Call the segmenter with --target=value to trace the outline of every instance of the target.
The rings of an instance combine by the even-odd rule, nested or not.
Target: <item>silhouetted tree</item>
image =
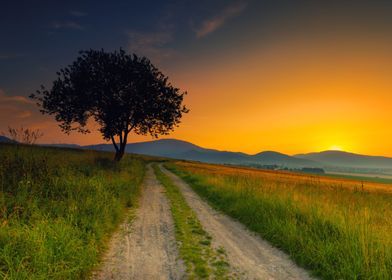
[[[73,130],[83,133],[91,132],[86,127],[89,117],[93,118],[100,126],[99,130],[105,140],[112,141],[116,151],[115,160],[120,160],[124,155],[128,134],[132,131],[137,134],[145,135],[149,134],[155,137],[167,134],[178,126],[183,113],[187,113],[188,109],[182,104],[183,98],[186,93],[171,85],[166,75],[162,74],[147,58],[128,54],[121,48],[119,51],[109,52],[93,50],[81,51],[79,57],[69,66],[57,72],[57,77],[49,91],[43,86],[29,97],[37,100],[37,105],[41,107],[40,111],[44,114],[54,115],[56,120],[63,131],[68,134]]]

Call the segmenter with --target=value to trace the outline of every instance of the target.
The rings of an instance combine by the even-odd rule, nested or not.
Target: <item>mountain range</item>
[[[372,168],[370,167],[379,168],[392,168],[392,158],[380,156],[373,156],[363,155],[345,152],[339,151],[326,151],[322,152],[316,153],[301,154],[295,155],[296,158],[300,158],[314,161],[321,162],[325,165],[345,167],[348,166],[359,168]]]
[[[185,141],[173,139],[162,139],[160,140],[128,144],[126,148],[126,152],[131,153],[165,157],[172,158],[198,161],[212,163],[250,165],[250,164],[271,165],[277,165],[291,167],[318,166],[317,164],[311,160],[294,157],[280,153],[271,151],[266,151],[253,155],[240,152],[234,152],[203,148],[194,144]],[[82,148],[105,151],[114,151],[114,147],[110,144],[100,144],[85,146]]]
[[[392,158],[379,156],[363,155],[340,151],[327,151],[303,154],[298,154],[292,156],[273,151],[265,151],[252,155],[240,152],[223,151],[205,148],[196,145],[185,141],[174,139],[162,139],[159,140],[135,143],[129,143],[126,148],[127,153],[141,154],[179,159],[199,161],[210,163],[256,166],[275,166],[279,168],[299,169],[304,167],[319,168],[325,169],[326,171],[337,172],[387,174],[392,174]],[[48,146],[74,148],[88,149],[104,151],[114,151],[113,144],[102,144],[82,146],[74,144],[44,144]],[[0,136],[0,142],[8,142],[13,141],[3,136]]]
[[[131,153],[166,157],[179,159],[192,160],[211,163],[228,164],[258,166],[269,166],[274,165],[280,168],[286,168],[295,169],[307,167],[318,168],[322,168],[327,171],[340,172],[369,173],[382,174],[392,174],[392,158],[387,157],[363,155],[340,151],[326,151],[314,153],[302,154],[298,154],[292,156],[273,151],[265,151],[252,155],[240,152],[223,151],[205,148],[196,145],[185,141],[174,139],[162,139],[160,140],[136,143],[131,143],[127,145],[126,152]],[[113,145],[109,144],[93,145],[85,146],[82,148],[106,151],[114,151]]]
[[[327,151],[304,154],[298,154],[292,156],[273,151],[265,151],[252,155],[240,152],[223,151],[205,148],[196,145],[185,141],[173,139],[162,139],[160,140],[128,144],[126,150],[129,153],[142,154],[180,159],[191,160],[212,163],[257,166],[269,166],[274,165],[283,168],[297,169],[306,167],[321,168],[331,172],[365,173],[384,174],[392,174],[392,158],[387,157],[363,155],[340,151]],[[114,151],[112,144],[100,144],[98,145],[91,145],[82,147],[82,148],[106,151]]]

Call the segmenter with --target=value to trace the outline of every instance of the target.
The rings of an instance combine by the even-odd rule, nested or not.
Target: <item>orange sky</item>
[[[193,112],[184,119],[184,126],[178,130],[175,136],[198,143],[203,146],[254,153],[264,150],[277,150],[289,154],[304,152],[325,150],[334,147],[353,152],[384,155],[392,155],[392,147],[389,143],[392,138],[392,132],[389,128],[392,117],[392,56],[388,50],[373,46],[357,47],[355,51],[348,46],[346,50],[337,51],[323,46],[310,50],[300,43],[297,47],[291,44],[286,48],[277,49],[273,46],[260,52],[257,49],[238,59],[223,62],[203,71],[196,68],[190,73],[180,76],[190,93],[187,99]]]
[[[230,60],[217,61],[208,67],[204,67],[205,61],[188,62],[194,66],[183,65],[188,71],[177,69],[170,74],[175,83],[189,92],[185,101],[192,111],[185,116],[181,125],[170,137],[186,140],[205,147],[251,153],[256,153],[263,150],[274,150],[290,154],[339,148],[348,151],[360,153],[392,156],[392,152],[390,123],[392,119],[392,85],[391,56],[387,49],[383,50],[374,45],[358,47],[354,50],[347,45],[347,49],[338,51],[324,46],[320,41],[310,49],[305,49],[309,42],[303,42],[296,45],[290,44],[285,48],[277,48],[273,45],[261,51],[254,49],[245,56]],[[98,134],[82,135],[75,133],[70,136],[61,136],[59,129],[54,127],[54,121],[49,120],[41,126],[44,131],[49,124],[51,130],[45,132],[44,142],[69,142],[85,144],[102,142]],[[150,140],[150,137],[131,136],[131,141],[139,141]]]
[[[392,41],[383,32],[351,33],[346,31],[330,34],[305,35],[301,34],[273,36],[265,40],[255,40],[251,42],[244,42],[241,46],[221,52],[179,55],[173,64],[163,67],[175,85],[189,92],[184,102],[191,111],[184,118],[179,128],[167,138],[175,138],[185,140],[204,147],[251,153],[255,153],[265,150],[273,150],[290,154],[336,149],[365,154],[392,156],[392,132],[391,128],[392,112]],[[100,135],[96,133],[85,135],[75,133],[68,136],[62,134],[52,118],[40,116],[33,105],[28,102],[7,99],[7,93],[0,91],[1,103],[0,117],[9,119],[8,123],[12,125],[23,124],[44,130],[45,135],[40,142],[89,144],[102,142]],[[151,137],[131,135],[130,142],[151,140]]]

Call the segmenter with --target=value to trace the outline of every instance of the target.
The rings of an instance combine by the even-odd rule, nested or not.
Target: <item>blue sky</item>
[[[59,68],[68,64],[76,57],[79,50],[91,48],[103,48],[109,50],[121,47],[127,50],[150,56],[152,60],[159,64],[177,52],[188,50],[192,53],[193,46],[199,39],[223,27],[227,22],[245,11],[248,2],[212,1],[14,1],[2,4],[1,15],[0,33],[3,39],[0,45],[0,85],[3,90],[12,95],[28,92],[42,83],[49,82]]]
[[[121,47],[125,49],[150,56],[154,63],[166,66],[179,62],[171,59],[173,55],[192,56],[218,56],[230,51],[244,51],[240,46],[257,46],[260,40],[282,33],[296,32],[307,29],[312,26],[300,26],[309,23],[306,19],[313,16],[319,17],[318,28],[347,28],[342,23],[349,23],[359,27],[362,20],[365,25],[372,24],[386,25],[391,23],[391,1],[323,1],[290,1],[226,1],[220,0],[208,1],[204,0],[196,1],[147,1],[4,1],[1,5],[0,28],[1,41],[0,48],[0,88],[11,95],[25,94],[38,85],[50,81],[54,76],[54,72],[73,61],[79,50],[93,48],[115,49]],[[317,21],[313,19],[311,23],[317,25]]]

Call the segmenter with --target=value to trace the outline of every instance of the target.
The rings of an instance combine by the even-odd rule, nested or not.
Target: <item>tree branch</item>
[[[129,133],[128,131],[124,131],[124,141],[123,139],[124,147],[127,143],[127,137]]]
[[[119,136],[120,148],[123,142],[122,132],[120,132]]]
[[[133,124],[130,128],[125,131],[128,133],[132,131],[132,130],[135,126],[135,124]]]

